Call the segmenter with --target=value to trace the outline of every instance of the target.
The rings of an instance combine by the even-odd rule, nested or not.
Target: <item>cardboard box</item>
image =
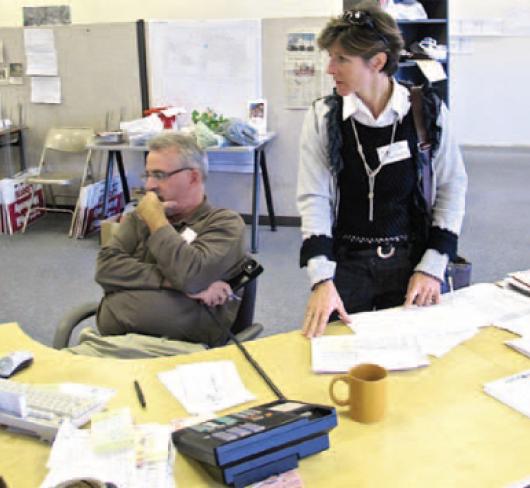
[[[113,235],[119,227],[118,216],[117,216],[101,221],[100,232],[100,245],[103,246],[107,244],[110,240]]]

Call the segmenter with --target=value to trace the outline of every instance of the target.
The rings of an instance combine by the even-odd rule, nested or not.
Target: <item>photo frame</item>
[[[248,123],[257,130],[259,135],[265,135],[267,132],[267,101],[264,99],[254,99],[248,101],[247,108],[247,113]]]

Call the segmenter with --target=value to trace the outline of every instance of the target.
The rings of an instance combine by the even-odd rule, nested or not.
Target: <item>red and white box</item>
[[[12,178],[5,178],[0,181],[0,233],[9,234],[14,234],[22,229],[27,212],[30,205],[31,191],[32,185],[25,183],[25,179],[30,175],[25,173],[21,173]],[[33,207],[45,207],[45,202],[44,193],[42,185],[34,185],[35,189],[33,196]],[[43,215],[46,211],[34,208],[31,212],[28,224],[30,224]]]

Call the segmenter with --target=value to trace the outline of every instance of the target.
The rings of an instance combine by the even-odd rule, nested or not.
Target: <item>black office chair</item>
[[[263,330],[263,325],[259,323],[253,323],[255,305],[257,290],[257,277],[264,269],[254,260],[250,258],[244,262],[242,269],[242,273],[229,282],[235,291],[239,286],[243,288],[242,298],[239,309],[233,324],[230,330],[240,342],[254,339],[260,335]],[[77,326],[87,319],[96,314],[100,302],[91,302],[80,306],[68,313],[60,322],[55,332],[53,340],[53,348],[60,349],[69,347],[72,335]],[[230,340],[226,344],[234,342]]]

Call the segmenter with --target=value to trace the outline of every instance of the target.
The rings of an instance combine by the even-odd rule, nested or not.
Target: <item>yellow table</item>
[[[331,446],[329,450],[301,461],[299,470],[307,488],[319,487],[388,487],[499,488],[530,475],[530,420],[482,392],[483,383],[530,368],[530,360],[502,344],[512,334],[488,327],[473,338],[424,369],[390,374],[390,410],[383,422],[371,425],[356,424],[340,412],[339,426],[331,432]],[[258,398],[257,405],[274,399],[268,388],[234,346],[179,357],[138,360],[124,360],[78,357],[48,348],[31,340],[16,324],[0,325],[0,353],[21,349],[32,350],[36,356],[33,366],[17,375],[17,381],[33,383],[75,381],[111,387],[118,390],[109,407],[130,406],[136,422],[164,422],[187,414],[156,377],[155,373],[183,363],[206,360],[233,359],[244,383]],[[288,398],[319,403],[329,403],[327,392],[330,376],[313,374],[310,369],[310,344],[297,331],[262,339],[248,344],[249,350]],[[37,487],[45,476],[49,447],[34,439],[1,431],[0,436],[0,473],[11,488]],[[175,468],[179,488],[218,486],[196,462],[178,456]],[[138,379],[146,395],[147,410],[140,409],[133,388],[133,379]],[[328,327],[330,333],[348,333],[346,327]]]

